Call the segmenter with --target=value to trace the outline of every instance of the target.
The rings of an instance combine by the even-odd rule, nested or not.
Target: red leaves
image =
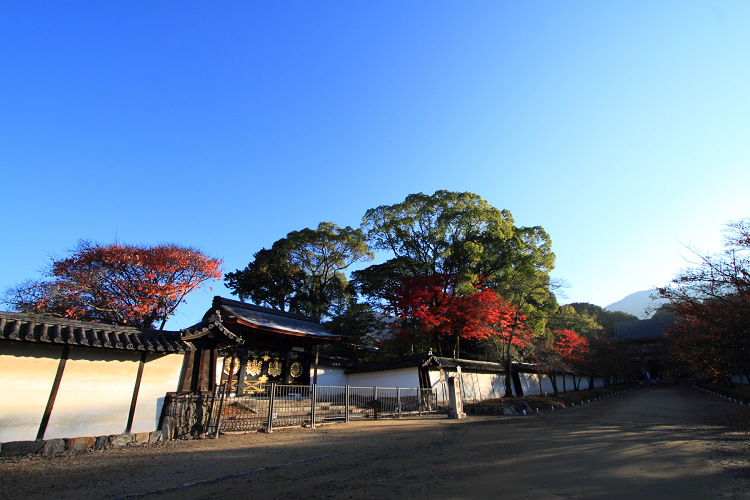
[[[157,322],[164,323],[188,293],[199,288],[204,282],[222,278],[221,260],[208,257],[197,249],[172,245],[163,245],[147,247],[118,244],[103,245],[81,242],[71,257],[53,262],[50,273],[52,291],[46,299],[56,303],[63,315],[72,318],[151,327]]]
[[[495,293],[492,289],[478,286],[475,293],[468,295],[457,295],[454,286],[454,276],[446,274],[436,274],[430,276],[404,279],[394,291],[394,298],[387,309],[403,321],[395,326],[397,336],[405,341],[410,342],[417,336],[426,336],[436,334],[441,337],[448,337],[468,339],[485,339],[494,336],[502,337],[505,341],[511,327],[522,327],[524,316],[516,317],[516,310],[510,303]],[[522,335],[514,335],[512,343],[516,346],[524,346],[526,342]]]
[[[587,339],[578,335],[577,333],[571,330],[563,330],[559,331],[555,330],[554,348],[558,353],[564,362],[572,368],[581,370],[585,368],[589,347],[589,343]]]

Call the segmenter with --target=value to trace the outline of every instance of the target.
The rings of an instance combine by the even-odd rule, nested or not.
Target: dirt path
[[[463,421],[435,420],[398,420],[329,425],[313,429],[285,429],[273,433],[227,436],[214,440],[167,443],[156,447],[91,453],[50,459],[0,462],[0,495],[4,498],[113,498],[217,478],[214,482],[182,487],[170,492],[133,497],[149,499],[228,498],[276,499],[424,497],[434,499],[530,498],[539,499],[657,499],[750,498],[748,476],[750,410],[690,388],[668,386],[639,390],[582,406],[528,417],[474,417]]]

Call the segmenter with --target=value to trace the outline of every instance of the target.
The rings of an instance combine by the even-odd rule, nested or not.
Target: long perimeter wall
[[[1,342],[0,350],[0,442],[110,435],[126,432],[149,432],[157,429],[165,394],[176,391],[184,355],[120,350],[108,350],[78,347],[70,348],[67,360],[61,362],[65,346],[35,344],[16,342]],[[137,376],[143,358],[143,368],[131,428],[126,429],[130,413]],[[57,390],[53,398],[53,388],[57,379]],[[46,414],[46,425],[42,424]]]

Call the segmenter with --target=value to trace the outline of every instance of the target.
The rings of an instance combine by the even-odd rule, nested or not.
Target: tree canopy
[[[362,220],[368,241],[374,250],[384,250],[392,256],[384,263],[353,273],[358,289],[371,300],[390,300],[389,294],[397,280],[403,277],[429,276],[439,274],[453,276],[453,284],[459,295],[472,294],[476,285],[495,287],[510,280],[513,274],[527,274],[533,270],[547,275],[554,265],[554,255],[551,251],[549,237],[541,227],[515,227],[509,211],[495,208],[476,194],[441,190],[431,195],[411,194],[401,203],[368,210]]]
[[[316,229],[305,229],[288,233],[286,237],[275,242],[270,249],[262,249],[254,254],[254,258],[245,269],[226,274],[225,281],[229,289],[243,301],[248,299],[257,304],[319,318],[332,316],[344,309],[347,303],[348,283],[344,270],[354,262],[371,260],[373,256],[366,243],[364,234],[360,229],[342,228],[330,222],[321,222]]]
[[[670,285],[657,289],[658,294],[669,301],[669,307],[677,317],[675,325],[668,333],[670,370],[674,374],[700,372],[713,379],[731,380],[732,375],[740,373],[749,376],[750,364],[750,218],[726,224],[724,241],[725,251],[715,254],[708,254],[692,249],[697,259],[693,267],[684,270],[674,278]]]
[[[432,340],[426,344],[442,352],[442,341],[450,339],[454,357],[459,355],[459,342],[463,339],[494,360],[501,358],[510,366],[511,358],[518,357],[534,333],[544,333],[544,313],[558,309],[554,294],[555,285],[548,276],[555,263],[549,236],[541,227],[516,227],[509,211],[495,208],[476,194],[442,190],[430,195],[420,193],[407,196],[403,202],[368,210],[362,221],[371,248],[387,252],[389,260],[352,273],[357,290],[373,305],[396,315],[395,335],[403,340],[404,351],[410,352],[416,342],[423,346],[425,338]]]
[[[221,261],[207,256],[197,249],[170,244],[151,246],[139,246],[116,243],[104,245],[81,240],[68,258],[53,261],[41,280],[30,280],[6,289],[4,301],[17,311],[52,315],[74,319],[152,328],[158,323],[160,330],[189,293],[201,287],[205,283],[222,277]]]

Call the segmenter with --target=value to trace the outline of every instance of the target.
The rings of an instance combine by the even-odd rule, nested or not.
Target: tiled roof
[[[346,374],[357,373],[361,373],[392,370],[416,367],[425,367],[430,366],[446,368],[455,368],[459,366],[464,370],[468,370],[484,372],[504,372],[504,366],[500,363],[460,359],[456,359],[445,357],[435,356],[429,353],[424,353],[418,355],[361,363],[354,366],[346,370]],[[514,363],[514,367],[523,371],[528,371],[526,365]]]
[[[663,317],[656,319],[641,320],[615,323],[615,337],[619,340],[627,341],[628,340],[637,340],[653,338],[659,338],[664,336],[667,329],[673,326],[675,322],[675,317]]]
[[[346,368],[351,367],[357,364],[357,361],[352,359],[341,357],[325,355],[326,354],[319,354],[318,361],[319,365],[323,365],[331,367],[342,367]]]
[[[445,357],[435,356],[430,353],[423,353],[418,355],[408,356],[404,356],[399,358],[374,361],[356,364],[345,371],[346,374],[362,373],[393,370],[417,367],[426,367],[430,366],[451,369],[459,366],[464,370],[469,370],[476,372],[505,373],[505,369],[502,363],[462,359],[457,359]],[[513,362],[514,370],[521,372],[536,372],[536,366],[526,363],[519,363]]]
[[[245,340],[232,332],[223,324],[221,316],[218,311],[212,315],[206,315],[204,320],[197,324],[179,331],[182,339],[188,341],[197,341],[206,337],[212,338],[214,346],[221,349],[234,345],[243,344]],[[217,338],[216,334],[221,335]]]
[[[213,309],[220,311],[226,322],[235,322],[257,329],[283,334],[332,341],[340,337],[332,334],[315,319],[302,315],[280,311],[228,299],[216,296],[213,302]]]
[[[178,332],[143,329],[133,327],[78,321],[50,316],[22,313],[0,312],[0,341],[13,341],[57,345],[74,345],[94,348],[173,353],[193,350],[193,346],[182,340]]]

